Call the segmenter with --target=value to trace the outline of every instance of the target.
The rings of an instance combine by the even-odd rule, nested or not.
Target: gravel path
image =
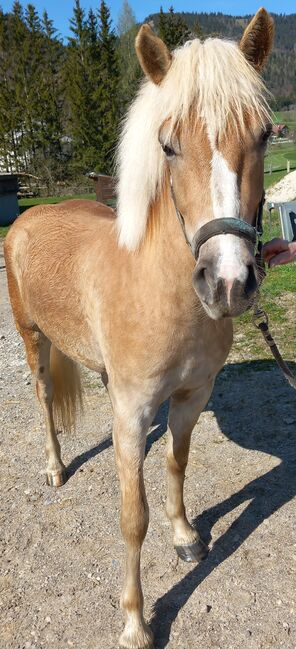
[[[278,203],[285,202],[294,201],[296,197],[296,171],[292,171],[283,178],[277,183],[268,189],[266,193],[266,202],[272,202]]]
[[[170,529],[164,514],[165,477],[164,466],[166,405],[160,411],[154,428],[148,436],[145,474],[150,513],[150,524],[143,550],[143,583],[147,615],[156,631],[156,649],[246,649],[296,649],[296,558],[295,495],[296,491],[295,396],[271,362],[253,362],[230,363],[219,376],[212,399],[194,431],[186,484],[186,499],[189,514],[211,545],[212,551],[202,564],[194,566],[178,562],[172,546]],[[62,438],[63,456],[72,476],[61,490],[47,488],[44,478],[44,430],[25,361],[22,343],[14,329],[6,289],[4,269],[0,273],[0,346],[1,506],[0,649],[116,649],[122,623],[118,600],[122,578],[123,545],[119,530],[119,496],[110,435],[112,421],[110,405],[104,389],[95,375],[86,373],[86,415],[75,436]]]

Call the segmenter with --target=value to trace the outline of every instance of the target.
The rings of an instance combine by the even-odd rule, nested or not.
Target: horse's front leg
[[[175,548],[180,558],[186,561],[199,561],[207,555],[208,549],[200,538],[198,533],[189,523],[186,516],[183,495],[183,490],[186,466],[187,466],[191,435],[194,426],[201,412],[205,406],[211,394],[213,383],[210,382],[198,390],[190,391],[180,391],[172,396],[170,405],[169,418],[167,457],[168,487],[166,510],[173,529],[173,540]]]
[[[115,414],[113,434],[116,462],[120,481],[121,495],[121,529],[126,545],[126,568],[125,581],[121,599],[121,607],[125,613],[126,621],[124,630],[121,636],[119,644],[126,649],[153,649],[153,639],[152,634],[143,617],[143,596],[140,577],[140,560],[141,548],[147,531],[149,519],[149,513],[143,478],[143,467],[146,437],[148,426],[141,426],[137,424],[134,417],[127,418],[123,420]]]

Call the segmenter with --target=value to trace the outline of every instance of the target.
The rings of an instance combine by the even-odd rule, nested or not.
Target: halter
[[[212,237],[223,234],[231,234],[245,239],[251,243],[254,249],[257,243],[256,257],[258,265],[260,266],[262,246],[261,239],[263,232],[262,217],[263,219],[263,207],[265,199],[265,195],[263,191],[262,197],[258,206],[256,218],[256,226],[252,226],[240,218],[216,218],[210,221],[200,228],[193,238],[192,242],[189,241],[186,231],[184,217],[178,208],[172,182],[172,178],[170,175],[170,180],[171,194],[177,216],[181,226],[186,242],[190,248],[195,259],[197,262],[201,246]]]

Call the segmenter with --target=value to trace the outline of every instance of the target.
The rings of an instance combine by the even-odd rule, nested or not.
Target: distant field
[[[296,169],[296,144],[286,143],[287,142],[282,143],[278,143],[269,145],[264,165],[265,171],[265,176],[264,183],[266,188],[274,184],[286,175],[287,171],[287,161],[289,160],[291,164],[290,169],[292,171]],[[284,120],[283,118],[283,122],[289,124],[294,124],[292,121]],[[269,173],[270,165],[272,165],[272,174]],[[285,113],[277,113],[277,115],[285,116]],[[290,111],[291,113],[296,115],[296,111]],[[296,121],[295,123],[295,128],[296,130]]]
[[[277,167],[286,169],[287,165],[287,161],[290,160],[291,164],[291,169],[296,167],[296,145],[288,143],[270,144],[268,151],[268,154],[265,159],[265,170],[268,169],[271,163],[273,167]]]
[[[274,113],[277,123],[282,123],[287,125],[290,130],[296,130],[296,110],[292,110],[290,111],[279,111]]]

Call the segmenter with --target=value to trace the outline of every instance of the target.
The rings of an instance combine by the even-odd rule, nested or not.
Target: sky
[[[220,12],[227,14],[238,15],[242,15],[255,13],[258,8],[263,5],[268,11],[276,13],[296,13],[296,4],[295,0],[256,0],[170,0],[167,2],[164,0],[149,0],[145,1],[135,0],[128,0],[133,9],[138,22],[143,21],[148,14],[159,11],[160,4],[163,6],[164,11],[168,11],[169,6],[173,5],[175,11]],[[72,15],[74,0],[31,0],[40,14],[46,9],[49,15],[53,20],[56,28],[62,37],[66,37],[69,33],[69,19]],[[116,27],[118,15],[122,4],[122,0],[106,0],[108,6],[110,10],[114,26]],[[81,0],[81,5],[88,11],[91,6],[94,9],[99,6],[99,0]],[[0,0],[0,5],[5,12],[11,11],[13,0]],[[25,6],[28,2],[20,1]]]

